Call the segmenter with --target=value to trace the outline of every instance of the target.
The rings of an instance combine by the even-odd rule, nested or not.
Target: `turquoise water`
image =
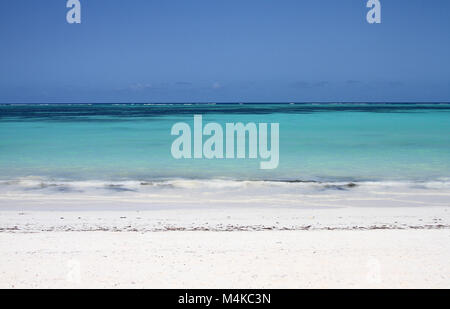
[[[228,179],[324,181],[406,180],[423,181],[450,178],[450,104],[298,104],[219,104],[213,105],[197,104],[185,105],[103,104],[81,105],[0,105],[0,179],[5,180],[33,176],[67,180],[147,180],[181,178],[195,179],[224,178]],[[170,150],[175,137],[169,134],[174,123],[182,121],[192,125],[195,114],[203,115],[203,123],[217,122],[224,127],[227,122],[280,123],[280,160],[278,168],[273,170],[260,170],[259,165],[260,159],[213,160],[201,159],[173,159]]]

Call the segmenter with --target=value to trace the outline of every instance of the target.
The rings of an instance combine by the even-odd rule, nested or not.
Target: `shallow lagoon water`
[[[278,180],[315,181],[329,182],[338,181],[427,181],[446,180],[450,175],[450,104],[379,104],[312,104],[298,103],[294,104],[94,104],[0,105],[0,176],[2,180],[20,179],[26,177],[39,177],[52,180],[77,181],[97,180],[114,181],[136,180],[141,181],[180,179]],[[205,159],[174,159],[170,151],[172,142],[176,137],[170,135],[171,127],[177,122],[183,121],[193,125],[193,115],[203,115],[203,123],[216,122],[222,125],[232,122],[280,123],[280,162],[278,168],[273,170],[259,170],[260,159],[209,160]]]

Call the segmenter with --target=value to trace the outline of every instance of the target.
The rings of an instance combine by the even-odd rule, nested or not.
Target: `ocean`
[[[198,186],[199,190],[208,191],[210,187],[239,186],[250,183],[290,184],[322,184],[335,189],[350,189],[352,184],[367,183],[437,184],[447,188],[450,176],[450,104],[379,103],[355,104],[333,103],[221,104],[6,104],[0,105],[0,192],[23,189],[50,190],[58,192],[83,192],[88,186],[92,189],[110,189],[117,193],[139,190],[148,184],[165,188]],[[172,126],[179,121],[193,125],[193,115],[202,115],[204,123],[215,122],[224,125],[231,122],[279,123],[279,164],[276,169],[264,170],[259,168],[260,159],[175,159],[171,154],[171,146],[176,137],[170,134]]]

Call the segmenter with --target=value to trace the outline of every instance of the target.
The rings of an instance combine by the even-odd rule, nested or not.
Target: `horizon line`
[[[0,105],[70,105],[68,104],[77,105],[109,104],[125,104],[132,105],[130,104],[141,105],[164,105],[171,104],[175,105],[198,104],[214,105],[219,104],[450,104],[450,101],[413,101],[415,102],[407,101],[296,101],[290,101],[272,102],[268,101],[262,102],[253,101],[245,102],[236,101],[226,102],[214,102],[210,101],[206,102],[199,102],[187,101],[185,102],[40,102],[8,103],[0,102]]]

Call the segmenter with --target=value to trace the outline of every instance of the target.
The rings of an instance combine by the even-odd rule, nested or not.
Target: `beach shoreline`
[[[44,210],[24,207],[20,210],[0,210],[0,288],[278,288],[450,288],[450,207],[383,207],[309,208],[257,207],[243,208],[235,207],[227,208],[200,206],[191,209],[113,210],[71,210],[71,206]]]
[[[351,186],[345,183],[298,183],[214,181],[177,181],[147,184],[137,182],[113,184],[103,183],[65,183],[28,180],[17,183],[4,184],[0,201],[0,287],[11,288],[316,288],[450,288],[450,222],[449,189],[447,182],[407,183],[357,183]]]
[[[163,209],[159,208],[127,209],[105,209],[92,207],[91,210],[74,210],[69,206],[43,210],[36,207],[31,208],[23,207],[17,210],[0,210],[0,232],[32,233],[45,232],[94,232],[98,231],[121,232],[153,232],[176,231],[210,231],[214,232],[235,231],[291,231],[314,230],[422,230],[437,229],[450,230],[450,207],[439,206],[431,207],[346,207],[324,208],[250,207],[232,207],[228,208],[201,205],[193,208],[175,208]]]

